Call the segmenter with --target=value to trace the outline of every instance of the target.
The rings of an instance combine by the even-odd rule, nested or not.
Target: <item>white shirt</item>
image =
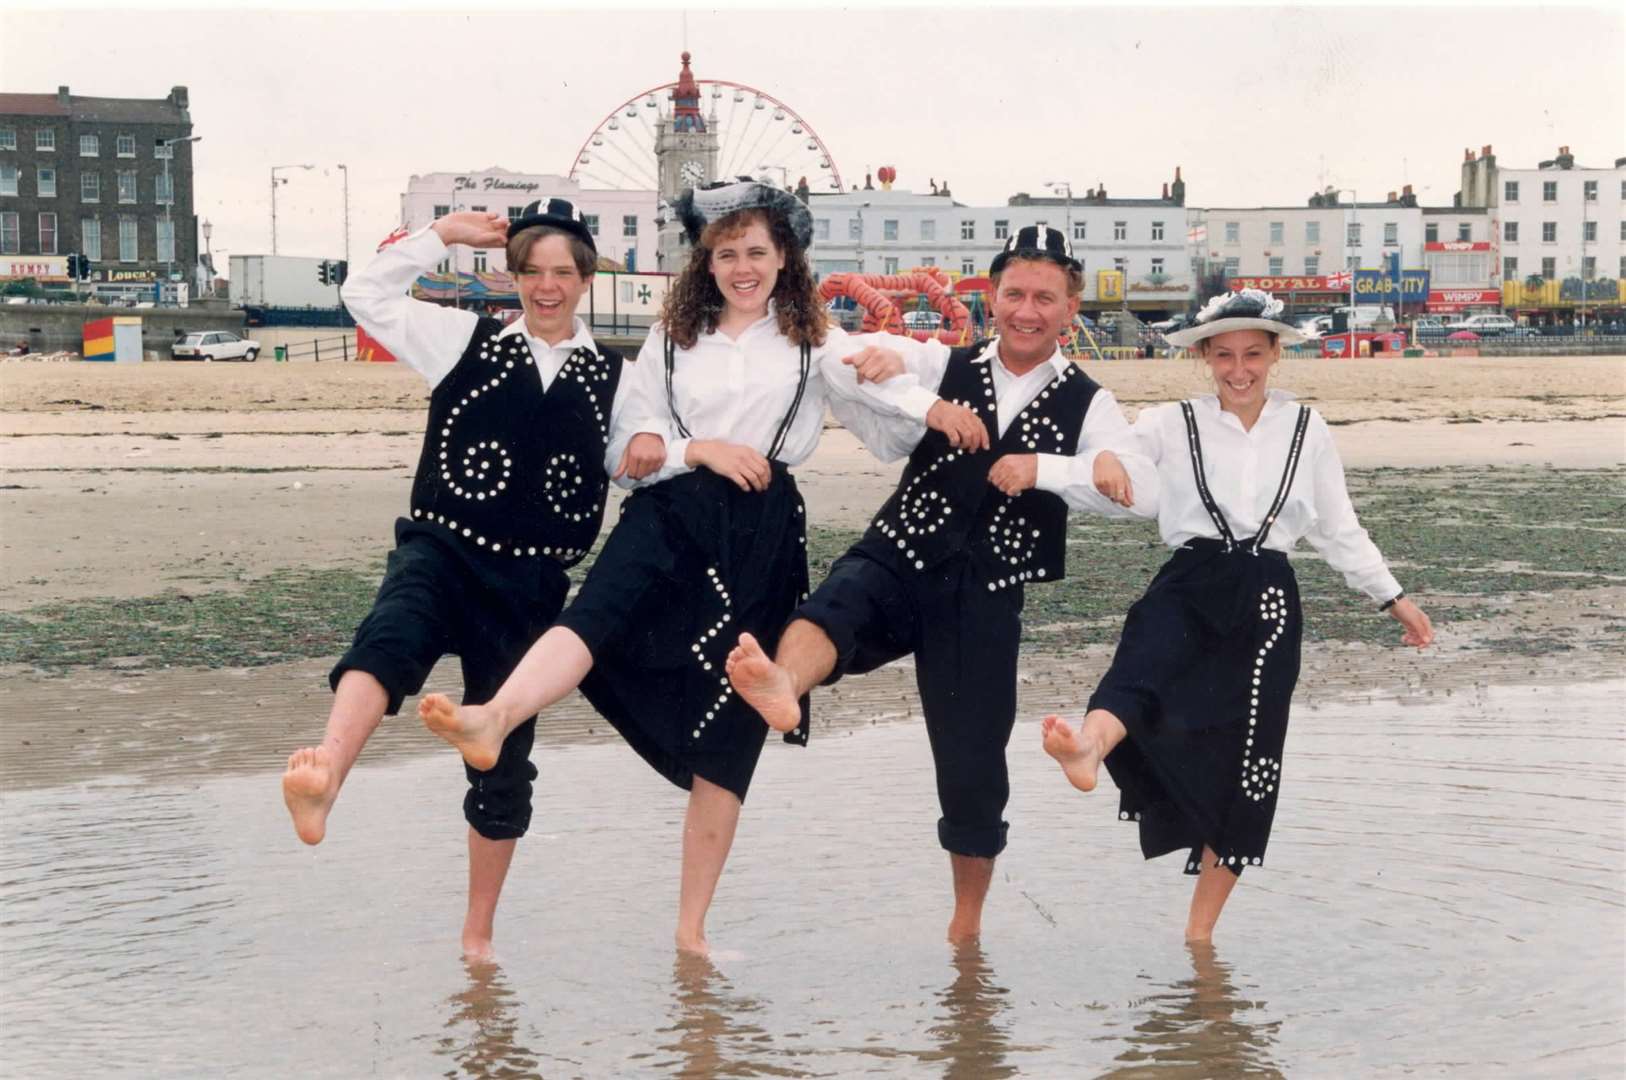
[[[1112,517],[1156,517],[1158,504],[1157,470],[1141,451],[1140,445],[1111,392],[1103,387],[1096,391],[1084,416],[1074,456],[1038,453],[1036,489],[1059,495],[1073,510],[1093,512]],[[1019,376],[1010,371],[999,357],[997,337],[972,362],[990,364],[996,397],[997,439],[1003,437],[1013,421],[1048,386],[1072,365],[1057,349],[1048,360]],[[951,349],[936,339],[921,342],[903,338],[907,369],[918,378],[922,389],[938,389],[947,370]],[[1102,450],[1113,450],[1131,477],[1133,506],[1124,508],[1096,490],[1093,477],[1094,462]],[[898,457],[911,451],[925,433],[924,423],[913,425],[893,424],[890,431],[894,443],[882,448]]]
[[[1402,591],[1379,551],[1359,522],[1347,491],[1341,460],[1325,420],[1312,409],[1294,482],[1263,546],[1286,553],[1304,537],[1353,588],[1382,603]],[[1192,399],[1208,487],[1236,540],[1255,536],[1279,489],[1299,411],[1290,392],[1272,389],[1252,430],[1245,430],[1236,415],[1223,411],[1214,395]],[[1163,541],[1174,548],[1197,536],[1220,540],[1217,528],[1199,496],[1180,404],[1172,403],[1146,408],[1137,418],[1133,429],[1147,456],[1157,464],[1161,485],[1159,527]]]
[[[431,227],[427,227],[383,249],[361,272],[349,278],[342,287],[342,299],[358,323],[391,354],[420,373],[432,390],[453,370],[466,349],[480,319],[477,314],[413,299],[408,291],[415,280],[445,258],[448,248]],[[623,363],[610,413],[610,435],[605,454],[606,473],[613,474],[632,435],[645,431],[664,436],[665,426],[626,407],[632,397],[630,369]],[[596,349],[586,324],[576,317],[571,337],[554,346],[526,332],[523,317],[507,325],[498,335],[499,340],[522,334],[534,357],[544,394],[576,348]],[[629,488],[634,483],[624,476],[616,482]]]
[[[651,480],[662,480],[692,470],[683,460],[692,439],[716,439],[750,446],[766,456],[793,401],[800,374],[800,348],[779,332],[772,309],[733,339],[719,331],[701,335],[693,347],[675,352],[672,400],[689,436],[680,435],[669,404],[665,375],[666,335],[660,324],[651,329],[632,372],[639,414],[670,420],[666,466]],[[883,383],[857,383],[855,371],[841,360],[872,344],[895,346],[901,339],[882,334],[853,337],[832,326],[823,345],[813,347],[808,382],[778,459],[792,467],[806,460],[818,446],[827,404],[838,420],[884,460],[892,460],[875,447],[889,445],[888,425],[921,422],[937,398],[907,372]]]

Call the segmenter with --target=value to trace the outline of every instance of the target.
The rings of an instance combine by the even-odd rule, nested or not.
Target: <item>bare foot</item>
[[[751,634],[742,632],[737,646],[730,652],[725,665],[729,679],[740,696],[759,713],[772,729],[783,732],[795,729],[801,723],[801,710],[790,673],[767,657]]]
[[[696,933],[679,930],[674,935],[675,944],[679,953],[704,958],[709,956],[709,945],[703,933]]]
[[[455,747],[470,766],[482,772],[491,769],[497,762],[506,733],[502,729],[500,713],[489,706],[454,706],[444,694],[428,694],[419,701],[418,712],[429,730]]]
[[[1094,740],[1087,740],[1081,732],[1075,732],[1066,721],[1056,715],[1048,715],[1042,721],[1044,750],[1060,763],[1068,780],[1081,791],[1090,792],[1097,786],[1097,776],[1103,755]]]
[[[486,936],[475,935],[465,932],[462,937],[461,944],[463,959],[470,963],[491,963],[495,961],[495,955],[490,937]]]
[[[312,846],[324,839],[326,819],[337,794],[337,775],[331,764],[326,747],[300,748],[290,756],[282,781],[283,794],[297,834],[302,841]]]
[[[948,942],[957,946],[969,945],[978,942],[980,938],[980,919],[963,918],[957,914],[952,918],[948,927],[947,936]]]

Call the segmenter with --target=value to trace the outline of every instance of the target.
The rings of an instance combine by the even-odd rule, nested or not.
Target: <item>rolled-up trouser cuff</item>
[[[329,676],[330,689],[336,691],[342,676],[350,670],[357,670],[372,676],[386,692],[388,700],[384,715],[397,715],[405,697],[420,691],[427,675],[418,664],[392,656],[385,652],[363,646],[349,649],[335,665]]]
[[[953,824],[945,818],[940,818],[938,824],[939,845],[952,854],[971,857],[995,858],[1006,848],[1009,823],[1002,821],[995,825],[971,826]]]

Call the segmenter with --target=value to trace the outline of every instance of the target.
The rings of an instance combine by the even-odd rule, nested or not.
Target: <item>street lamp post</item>
[[[861,276],[864,272],[864,231],[862,210],[870,206],[870,202],[862,202],[856,209],[858,224],[858,233],[856,251],[857,271]]]
[[[297,165],[283,165],[273,166],[270,171],[271,181],[271,243],[273,256],[278,253],[277,234],[276,194],[279,183],[287,183],[287,179],[279,179],[277,175],[279,170],[294,169],[311,170],[315,166],[310,164],[301,164]]]
[[[172,215],[174,195],[170,169],[170,161],[173,155],[173,147],[178,144],[201,141],[202,136],[193,135],[189,136],[157,140],[167,150],[164,159],[165,195],[165,214],[166,230],[169,236],[169,245],[165,278],[166,288],[173,273],[173,266],[175,247],[175,238]]]
[[[1071,241],[1071,201],[1072,193],[1070,181],[1063,180],[1045,182],[1045,186],[1052,189],[1061,191],[1065,198],[1065,235],[1069,242]]]
[[[204,266],[208,276],[205,291],[206,295],[213,296],[215,276],[212,263],[212,254],[210,250],[210,240],[212,233],[212,223],[205,219],[201,222],[201,231],[205,244]]]
[[[1351,195],[1351,207],[1349,216],[1346,221],[1345,242],[1346,257],[1345,262],[1346,271],[1349,275],[1349,311],[1347,327],[1349,350],[1347,355],[1353,357],[1355,352],[1356,286],[1356,269],[1349,256],[1354,247],[1351,226],[1358,225],[1358,196],[1354,188],[1336,189],[1335,194],[1340,195],[1346,192]]]
[[[349,261],[350,249],[349,207],[348,192],[348,170],[347,165],[342,163],[337,166],[343,175],[344,247],[344,260],[347,266]]]

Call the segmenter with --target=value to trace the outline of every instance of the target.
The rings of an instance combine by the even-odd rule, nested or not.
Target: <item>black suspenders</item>
[[[1182,401],[1181,406],[1198,494],[1217,529],[1228,553],[1237,547],[1238,543],[1207,484],[1194,409],[1190,401]],[[1246,550],[1255,555],[1259,553],[1270,530],[1285,503],[1296,475],[1310,414],[1309,408],[1301,404],[1282,479],[1275,497],[1256,535],[1247,542]]]
[[[804,397],[811,370],[811,346],[804,342],[800,347],[800,363],[799,380],[789,410],[782,420],[766,455],[770,459],[775,459],[782,451],[790,429]],[[692,438],[691,433],[679,415],[675,403],[674,378],[676,345],[668,335],[665,344],[665,378],[669,409],[680,438]]]

